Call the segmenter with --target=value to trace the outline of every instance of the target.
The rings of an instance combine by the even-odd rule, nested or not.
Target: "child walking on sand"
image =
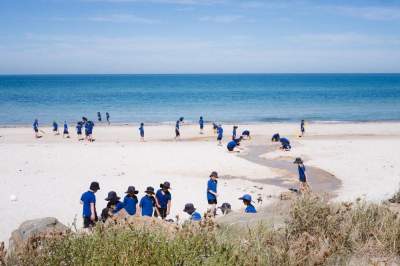
[[[106,112],[106,119],[109,126],[110,124],[110,116],[108,112]]]
[[[234,125],[236,126],[233,126],[232,136],[232,140],[236,139],[237,132],[238,126]]]
[[[67,122],[65,120],[64,122],[64,127],[63,134],[63,138],[66,137],[66,138],[70,138],[68,128]]]
[[[301,158],[296,158],[294,162],[294,164],[296,164],[298,165],[299,181],[300,185],[300,189],[299,189],[301,193],[306,193],[310,191],[310,188],[307,182],[306,173],[305,175],[306,169]]]
[[[35,137],[37,138],[41,138],[42,137],[39,133],[39,128],[38,128],[39,126],[38,119],[35,119],[33,124],[32,126],[35,133]]]
[[[217,135],[218,133],[217,137],[218,145],[222,145],[223,131],[222,125],[220,124],[217,129]]]
[[[215,171],[214,171],[210,174],[210,178],[208,182],[207,183],[207,200],[209,205],[209,209],[208,210],[211,214],[215,216],[216,214],[217,199],[218,195],[217,193],[218,173]]]
[[[59,135],[60,134],[58,129],[58,125],[56,121],[53,121],[53,131],[55,135]]]
[[[84,139],[82,136],[82,130],[83,122],[79,121],[78,121],[76,126],[76,130],[79,142],[80,141]]]
[[[169,192],[170,187],[170,183],[166,181],[162,184],[160,184],[160,189],[157,191],[156,196],[157,201],[159,205],[158,210],[158,212],[163,220],[169,215],[171,207],[171,199],[172,199],[170,191]],[[155,217],[159,217],[156,211],[154,214]]]
[[[141,141],[144,141],[144,123],[141,123],[139,128],[140,138]]]
[[[200,116],[199,123],[200,130],[200,134],[203,134],[204,125],[204,121],[202,116]]]
[[[305,124],[305,121],[303,120],[301,120],[301,136],[304,136],[305,130],[305,126],[304,128]]]

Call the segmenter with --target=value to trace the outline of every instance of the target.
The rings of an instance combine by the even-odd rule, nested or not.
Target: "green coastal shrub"
[[[320,197],[308,196],[297,198],[291,206],[284,226],[276,229],[261,223],[249,228],[205,223],[201,226],[186,225],[172,234],[166,231],[141,228],[115,226],[107,228],[99,226],[90,234],[70,234],[61,238],[45,239],[41,249],[29,249],[12,257],[8,264],[29,265],[344,265],[355,258],[398,258],[400,254],[400,222],[397,214],[384,205],[367,203],[360,201],[353,203],[329,203]]]

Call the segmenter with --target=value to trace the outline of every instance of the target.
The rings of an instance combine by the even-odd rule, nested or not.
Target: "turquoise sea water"
[[[99,110],[104,116],[106,111],[110,112],[112,122],[124,123],[131,122],[148,122],[156,123],[174,121],[181,116],[190,121],[197,121],[200,114],[208,121],[239,122],[297,121],[301,119],[329,121],[365,121],[400,120],[400,74],[222,74],[214,75],[201,74],[197,75],[36,75],[0,76],[0,125],[21,124],[30,124],[37,117],[42,125],[53,120],[75,122],[84,115],[96,121],[96,114]]]

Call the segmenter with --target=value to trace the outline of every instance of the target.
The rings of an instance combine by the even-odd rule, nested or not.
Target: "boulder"
[[[51,235],[58,235],[66,233],[69,229],[68,227],[61,223],[54,217],[47,217],[33,220],[29,220],[22,223],[19,228],[13,231],[9,240],[9,244],[8,253],[12,253],[20,248],[22,248],[32,239],[38,237],[42,237],[44,238]]]

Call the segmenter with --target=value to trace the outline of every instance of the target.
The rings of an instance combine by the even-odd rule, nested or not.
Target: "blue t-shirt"
[[[53,125],[53,129],[55,132],[58,128],[58,124],[54,122]]]
[[[153,208],[155,205],[155,200],[153,196],[146,195],[140,200],[140,204],[139,204],[141,208],[142,216],[147,216],[152,217],[153,215]]]
[[[176,121],[176,129],[179,129],[180,125],[180,121],[178,121],[180,120]]]
[[[199,213],[195,211],[196,212],[193,212],[190,219],[193,221],[200,221],[202,217],[201,217],[200,213]]]
[[[64,132],[67,132],[68,130],[68,126],[65,122],[64,127]]]
[[[235,128],[234,127],[232,134],[233,138],[236,138],[237,133],[237,129]]]
[[[143,138],[144,134],[144,129],[142,125],[141,127],[139,127],[140,134]]]
[[[208,191],[211,191],[215,193],[217,193],[217,180],[214,180],[210,179],[207,184],[207,200],[216,200],[216,196],[213,194]]]
[[[165,192],[165,195],[162,190],[163,189],[159,189],[156,194],[156,197],[161,208],[167,208],[168,202],[169,201],[171,201],[172,197],[170,192]]]
[[[306,177],[305,172],[306,170],[304,165],[301,165],[303,166],[298,165],[299,178],[300,182],[306,182]]]
[[[136,208],[138,201],[137,197],[132,197],[128,195],[127,194],[124,198],[123,203],[124,203],[124,207],[128,214],[133,215],[135,215],[137,210]]]
[[[34,121],[33,126],[34,129],[38,128],[38,121]]]
[[[113,211],[111,212],[114,214],[115,214],[120,211],[120,210],[124,208],[124,204],[122,202],[118,201],[115,205],[115,207]]]
[[[200,127],[203,128],[204,124],[204,123],[203,119],[200,119],[199,122]]]
[[[237,145],[236,141],[234,140],[230,141],[227,145],[227,148],[230,149],[234,149]]]
[[[92,213],[91,212],[90,204],[92,203],[96,204],[96,198],[94,192],[89,190],[89,191],[86,192],[82,194],[81,199],[81,200],[83,203],[83,217],[90,217]]]
[[[257,213],[257,212],[254,206],[250,204],[245,208],[245,213]]]
[[[81,133],[82,128],[82,124],[80,123],[78,123],[76,127],[78,133]]]
[[[222,127],[218,127],[217,131],[218,133],[218,138],[220,138],[220,140],[223,136],[223,128]]]

